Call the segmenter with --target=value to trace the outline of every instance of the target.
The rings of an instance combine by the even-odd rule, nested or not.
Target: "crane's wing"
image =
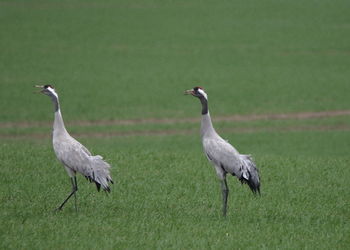
[[[238,151],[231,145],[221,138],[216,138],[212,139],[203,139],[203,145],[204,151],[210,161],[217,166],[221,167],[224,171],[236,175],[239,179],[242,174],[240,173],[239,169],[241,165],[241,160]]]
[[[83,145],[77,141],[73,138],[76,142],[80,144],[81,148],[87,155],[91,156],[92,155],[90,151]]]
[[[99,190],[102,185],[102,188],[107,191],[111,191],[108,184],[109,182],[113,183],[112,179],[110,175],[110,165],[104,161],[102,157],[98,155],[94,156],[80,143],[76,140],[71,137],[64,140],[62,140],[58,143],[54,143],[54,148],[58,159],[67,167],[75,172],[78,172],[85,176],[89,180],[95,182],[98,190]]]
[[[248,155],[244,155],[240,154],[233,146],[226,141],[220,137],[216,137],[218,138],[203,139],[203,145],[204,151],[209,160],[213,163],[216,168],[222,168],[226,172],[236,176],[242,183],[247,183],[253,192],[255,193],[256,191],[260,192],[260,180],[258,171],[252,158]]]

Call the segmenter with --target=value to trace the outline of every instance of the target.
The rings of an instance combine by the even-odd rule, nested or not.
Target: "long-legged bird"
[[[37,85],[34,87],[41,88],[40,92],[50,97],[54,105],[55,115],[54,113],[53,136],[53,145],[54,151],[58,159],[64,166],[71,179],[72,191],[57,209],[60,211],[73,194],[75,198],[75,208],[77,211],[76,197],[76,193],[78,189],[76,177],[76,172],[80,173],[90,181],[95,183],[98,191],[100,191],[101,186],[102,189],[110,193],[109,183],[113,183],[110,173],[110,165],[106,162],[103,159],[100,155],[93,156],[86,147],[70,136],[65,127],[60,109],[59,98],[54,88],[50,85],[40,86],[42,85]]]
[[[258,191],[260,195],[260,180],[258,170],[250,155],[245,155],[241,154],[229,143],[218,135],[213,126],[208,109],[208,98],[203,88],[199,87],[194,87],[193,89],[185,91],[185,94],[194,96],[198,98],[202,105],[202,114],[201,127],[200,131],[204,152],[208,159],[213,165],[216,171],[216,173],[221,182],[223,205],[222,211],[224,216],[226,216],[227,208],[227,202],[229,190],[227,185],[226,178],[227,173],[237,177],[242,183],[246,183],[255,195]]]

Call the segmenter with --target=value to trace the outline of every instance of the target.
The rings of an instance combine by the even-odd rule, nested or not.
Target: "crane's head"
[[[202,98],[206,98],[204,99],[208,100],[208,96],[207,95],[202,87],[194,87],[193,89],[187,90],[185,91],[185,95],[191,95],[201,99]]]
[[[186,90],[184,94],[187,95],[191,95],[198,98],[200,101],[202,105],[202,115],[204,115],[208,114],[208,97],[203,88],[201,87],[194,87],[193,89],[187,90]]]
[[[51,97],[55,97],[58,98],[58,96],[56,92],[55,91],[54,87],[51,85],[35,85],[35,87],[42,89],[39,92],[49,96]]]

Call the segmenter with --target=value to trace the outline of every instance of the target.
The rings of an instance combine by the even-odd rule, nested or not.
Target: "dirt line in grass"
[[[238,128],[226,128],[220,129],[219,134],[230,133],[251,133],[274,132],[291,132],[314,131],[350,131],[350,125],[305,125],[303,126],[296,126],[274,127],[252,127],[248,128],[244,127]],[[72,136],[76,138],[111,138],[115,137],[136,136],[160,136],[183,135],[190,135],[199,134],[199,128],[197,129],[180,129],[158,130],[127,131],[125,132],[98,132],[76,133],[71,133]],[[0,134],[0,139],[13,139],[17,140],[28,139],[47,139],[51,137],[51,133],[31,133],[33,134],[12,135]]]
[[[302,120],[320,118],[327,118],[341,116],[350,116],[350,110],[335,110],[333,111],[307,112],[288,113],[272,114],[254,114],[242,115],[220,116],[214,116],[213,119],[215,122],[226,121],[248,121],[271,120],[286,120],[291,119]],[[201,120],[196,114],[196,117],[180,118],[153,118],[137,119],[115,120],[109,120],[89,121],[85,120],[75,121],[66,122],[67,126],[82,126],[86,127],[93,126],[102,126],[125,125],[159,124],[169,124],[192,123],[197,123]],[[47,127],[52,127],[52,121],[48,122],[29,122],[0,122],[0,128],[24,128]]]

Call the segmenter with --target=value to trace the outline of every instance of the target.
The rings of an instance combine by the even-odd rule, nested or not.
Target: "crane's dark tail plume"
[[[95,155],[97,156],[90,156],[91,161],[91,165],[90,169],[85,176],[90,182],[94,182],[98,191],[102,188],[104,191],[109,192],[111,191],[109,185],[109,183],[113,184],[113,181],[110,175],[109,168],[110,170],[110,165],[106,162],[103,159],[100,155]]]
[[[254,194],[258,193],[260,196],[260,181],[259,172],[253,160],[250,155],[241,155],[243,165],[242,166],[242,174],[240,179],[241,183],[246,183]]]
[[[91,183],[91,182],[95,183],[96,187],[98,191],[99,192],[101,188],[101,184],[95,180],[94,179],[93,177],[89,176],[85,176],[86,179]],[[111,191],[109,186],[105,187],[104,186],[103,190],[109,193]],[[113,184],[115,183],[111,180],[107,180],[107,182],[111,182],[109,183]]]

